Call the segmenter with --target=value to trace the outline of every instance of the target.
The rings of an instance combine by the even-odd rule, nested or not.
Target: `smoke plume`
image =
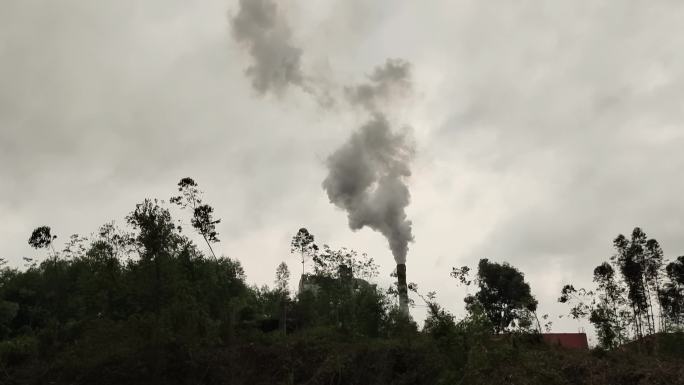
[[[366,226],[385,235],[397,263],[405,263],[409,243],[413,240],[411,224],[404,212],[411,198],[405,181],[411,174],[409,165],[414,151],[406,132],[394,133],[385,114],[395,100],[410,93],[412,88],[410,64],[402,59],[389,59],[369,75],[366,83],[345,87],[335,87],[335,94],[343,93],[350,107],[359,107],[370,115],[370,120],[351,135],[347,142],[326,160],[329,173],[322,185],[332,203],[347,211],[350,229],[357,230]],[[290,86],[296,86],[313,96],[324,107],[334,103],[329,87],[334,81],[313,80],[305,75],[301,64],[302,50],[294,45],[291,40],[292,33],[284,17],[274,0],[240,0],[239,12],[231,21],[234,38],[246,47],[253,60],[246,72],[256,90],[261,94],[272,93],[280,95]]]
[[[402,59],[387,59],[384,65],[376,68],[373,73],[369,76],[369,83],[354,86],[345,88],[347,98],[352,105],[362,106],[369,111],[376,112],[380,110],[383,104],[388,104],[398,96],[405,96],[411,91],[412,87],[410,79],[410,64]]]
[[[405,263],[409,242],[413,241],[411,222],[404,211],[410,201],[410,194],[405,180],[411,175],[410,165],[414,152],[413,146],[406,133],[393,133],[387,119],[382,110],[398,98],[409,94],[412,88],[409,63],[401,59],[388,59],[384,65],[377,67],[369,77],[367,83],[345,88],[347,99],[351,105],[363,107],[371,114],[371,120],[351,135],[347,142],[327,159],[327,165],[329,172],[323,184],[331,203],[347,211],[350,229],[357,230],[367,226],[383,234],[388,240],[390,248],[397,263],[401,264]]]
[[[291,43],[291,31],[276,3],[271,0],[240,0],[240,8],[238,13],[231,21],[232,29],[235,39],[247,48],[253,60],[253,64],[248,67],[246,71],[247,76],[251,78],[252,85],[261,95],[270,92],[281,94],[290,84],[306,88],[301,67],[301,60],[302,50]]]
[[[397,263],[405,263],[409,242],[413,240],[411,222],[407,218],[405,209],[411,199],[405,180],[411,174],[409,164],[413,156],[413,148],[405,134],[392,132],[386,117],[377,113],[372,119],[351,135],[348,141],[328,158],[327,165],[329,172],[323,184],[331,203],[347,211],[350,229],[357,230],[367,226],[381,233],[387,238],[394,257]]]

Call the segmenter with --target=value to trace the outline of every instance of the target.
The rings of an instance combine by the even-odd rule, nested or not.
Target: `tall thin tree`
[[[307,259],[315,255],[316,251],[318,250],[318,246],[314,242],[315,239],[313,234],[312,234],[305,228],[300,228],[297,233],[293,237],[291,243],[291,253],[297,253],[300,255],[302,267],[302,275],[306,274],[305,273],[305,263]]]
[[[187,177],[181,179],[178,185],[179,196],[170,197],[170,202],[176,204],[182,208],[192,210],[192,214],[191,225],[203,238],[209,249],[214,259],[216,259],[216,255],[211,244],[219,242],[218,233],[215,226],[220,223],[221,219],[214,219],[213,214],[214,210],[210,205],[202,203],[202,193],[197,184],[192,178]]]

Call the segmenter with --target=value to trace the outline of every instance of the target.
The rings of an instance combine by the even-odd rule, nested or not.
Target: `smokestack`
[[[408,298],[407,287],[406,270],[406,266],[403,262],[399,264],[398,263],[396,268],[398,281],[397,284],[399,296],[399,303],[400,309],[402,313],[408,316],[409,314],[408,304],[409,304]]]

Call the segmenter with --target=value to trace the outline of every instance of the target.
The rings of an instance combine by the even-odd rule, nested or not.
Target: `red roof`
[[[585,333],[544,333],[542,335],[543,339],[547,344],[556,345],[566,348],[577,349],[588,349],[588,343],[587,338]]]

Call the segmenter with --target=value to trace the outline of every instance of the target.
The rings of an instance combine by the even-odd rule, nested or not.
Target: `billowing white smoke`
[[[367,226],[381,233],[387,238],[394,257],[397,263],[405,263],[409,242],[413,240],[411,222],[407,218],[405,209],[411,199],[405,180],[411,174],[409,164],[413,154],[413,148],[404,134],[394,134],[384,116],[377,114],[367,123],[351,135],[348,141],[328,158],[327,163],[329,174],[322,184],[331,202],[347,211],[350,229],[357,230]]]

